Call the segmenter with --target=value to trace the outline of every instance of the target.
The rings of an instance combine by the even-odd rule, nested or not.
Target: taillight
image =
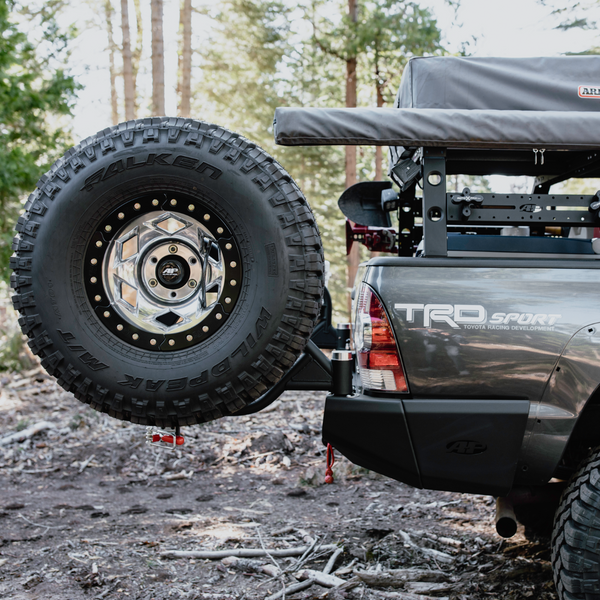
[[[368,285],[363,282],[356,307],[355,340],[355,347],[360,377],[365,388],[374,390],[407,392],[408,390],[397,346],[390,323],[380,300]]]

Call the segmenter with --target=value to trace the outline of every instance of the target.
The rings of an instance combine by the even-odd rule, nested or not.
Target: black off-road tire
[[[595,448],[587,457],[573,476],[563,494],[556,514],[552,539],[552,561],[555,583],[560,600],[600,600],[600,448]]]
[[[318,317],[323,289],[323,260],[321,243],[315,220],[300,190],[282,167],[264,151],[242,137],[217,126],[182,118],[154,118],[132,121],[108,128],[71,149],[41,178],[19,218],[11,262],[14,307],[20,312],[19,322],[32,351],[41,357],[42,366],[81,401],[116,418],[146,425],[173,426],[200,423],[234,413],[270,389],[302,352]],[[146,229],[160,227],[163,243],[176,227],[195,222],[207,227],[207,234],[197,246],[202,266],[214,252],[223,275],[214,279],[216,300],[205,317],[190,330],[158,335],[126,317],[121,298],[113,299],[105,286],[122,284],[110,265],[124,265],[125,243],[118,233],[142,215],[154,215],[161,210],[176,224],[165,234],[157,217]],[[131,277],[144,278],[141,257]],[[182,270],[169,265],[160,272],[166,277]],[[161,316],[170,328],[178,311]],[[142,253],[139,238],[136,252]],[[116,259],[111,263],[110,247]]]

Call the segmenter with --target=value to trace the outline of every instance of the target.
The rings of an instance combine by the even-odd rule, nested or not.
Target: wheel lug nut
[[[158,283],[156,279],[150,279],[148,282],[149,286],[151,287],[155,287],[159,284]]]
[[[178,251],[178,247],[176,245],[173,245],[169,246],[169,252],[172,253],[177,253]]]
[[[190,281],[189,279],[188,285],[189,287],[194,288],[197,286],[197,282],[195,280],[191,279]]]

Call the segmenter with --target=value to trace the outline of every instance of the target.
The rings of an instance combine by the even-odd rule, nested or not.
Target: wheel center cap
[[[183,286],[189,278],[190,270],[189,265],[182,259],[174,257],[166,257],[157,264],[156,275],[161,284],[166,287],[171,289]]]
[[[181,277],[181,269],[177,264],[173,262],[169,262],[164,265],[161,270],[160,277],[165,281],[170,283],[174,282]]]

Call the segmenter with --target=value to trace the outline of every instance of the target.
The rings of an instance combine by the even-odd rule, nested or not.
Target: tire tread
[[[23,332],[30,338],[29,346],[41,359],[42,365],[66,391],[74,393],[79,400],[118,419],[151,425],[168,425],[201,423],[234,413],[269,389],[292,365],[305,346],[319,315],[320,302],[323,292],[324,259],[318,228],[313,214],[300,190],[286,171],[269,155],[250,141],[217,125],[181,118],[154,117],[125,122],[105,129],[87,138],[66,152],[38,181],[34,192],[30,195],[17,225],[12,247],[15,252],[9,263],[14,272],[10,280],[16,293],[12,297],[13,305],[21,314],[19,322]],[[119,394],[100,387],[74,367],[56,347],[36,312],[36,297],[30,273],[36,254],[35,243],[38,232],[52,203],[68,181],[82,169],[94,170],[93,163],[102,155],[132,146],[151,145],[160,140],[172,144],[201,146],[206,143],[213,154],[226,153],[226,159],[243,171],[252,172],[251,180],[261,189],[269,190],[270,206],[276,212],[290,248],[290,278],[287,304],[277,331],[263,353],[255,360],[250,368],[235,379],[207,394],[202,394],[185,402],[168,400],[161,416],[158,409],[151,414],[145,401]]]

